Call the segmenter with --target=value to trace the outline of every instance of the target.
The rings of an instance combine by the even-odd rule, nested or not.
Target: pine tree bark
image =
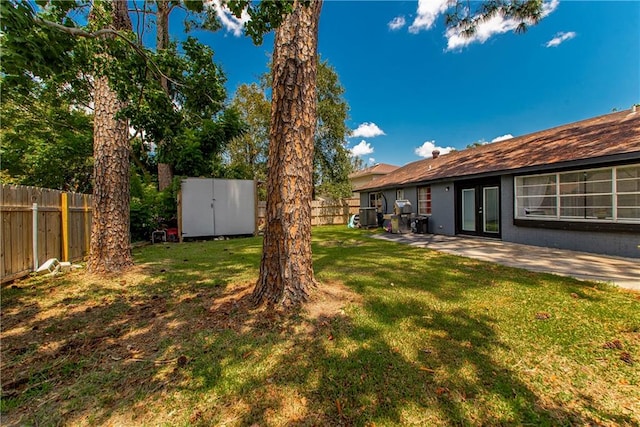
[[[107,76],[97,75],[94,81],[94,175],[93,212],[90,251],[87,268],[90,273],[106,275],[121,272],[133,265],[131,253],[129,231],[130,210],[129,161],[131,148],[129,143],[127,122],[116,118],[116,114],[126,105],[118,99],[117,93],[111,88]],[[111,2],[113,18],[110,27],[116,30],[131,30],[132,26],[127,10],[127,0],[115,0]]]
[[[156,12],[156,50],[159,52],[167,48],[169,43],[169,16],[171,9],[168,0],[156,0],[157,11]],[[158,162],[158,185],[160,192],[170,186],[173,179],[173,172],[172,165],[168,163]],[[160,81],[161,86],[167,95],[169,95],[168,79],[162,74]],[[166,142],[163,140],[157,142],[159,146],[163,146]]]
[[[293,12],[288,15],[276,32],[273,59],[273,80],[269,154],[268,161],[266,223],[259,279],[252,295],[253,302],[289,306],[299,304],[307,300],[310,290],[315,284],[312,263],[311,238],[311,213],[314,137],[316,122],[316,86],[318,25],[322,1],[314,0],[307,2],[295,1]]]

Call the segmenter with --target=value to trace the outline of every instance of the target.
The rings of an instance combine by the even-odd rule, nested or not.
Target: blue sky
[[[324,3],[320,21],[319,52],[335,69],[345,90],[345,97],[350,107],[348,126],[355,132],[346,144],[366,162],[402,165],[431,155],[434,146],[445,152],[449,148],[461,149],[476,141],[489,142],[501,137],[517,136],[630,107],[640,101],[640,1],[548,1],[546,6],[545,18],[522,35],[494,30],[509,28],[509,23],[494,21],[478,32],[484,38],[455,44],[461,40],[446,33],[444,18],[438,7],[445,0],[415,1],[328,1]],[[197,33],[198,38],[212,47],[216,53],[215,60],[226,72],[230,97],[240,84],[254,82],[264,72],[273,47],[273,36],[266,37],[262,46],[256,46],[238,30],[237,22],[228,20],[225,29],[213,34]]]

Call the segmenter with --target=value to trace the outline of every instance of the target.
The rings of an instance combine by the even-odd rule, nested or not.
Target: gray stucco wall
[[[640,258],[640,233],[628,232],[605,232],[573,231],[523,227],[514,226],[514,201],[513,176],[508,175],[501,178],[502,226],[502,239],[506,241],[531,245],[596,253],[625,257]]]
[[[455,235],[454,187],[453,183],[431,184],[432,204],[432,214],[430,215],[428,225],[430,233],[438,234]],[[404,190],[404,197],[412,203],[413,211],[417,213],[418,206],[417,187],[406,187]],[[388,214],[392,214],[395,200],[396,200],[396,189],[386,190],[383,193],[386,198],[386,209],[384,213]],[[369,202],[369,193],[363,193],[360,197],[361,206],[368,206]],[[385,205],[383,201],[383,209]]]
[[[455,193],[453,183],[449,182],[447,183],[431,184],[432,204],[432,214],[429,220],[429,232],[434,234],[455,235]]]

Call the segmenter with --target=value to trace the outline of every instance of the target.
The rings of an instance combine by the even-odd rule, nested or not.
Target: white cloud
[[[404,16],[399,16],[397,17],[396,17],[391,21],[387,24],[389,29],[393,31],[398,30],[402,28],[406,25],[406,21]]]
[[[360,137],[369,138],[378,136],[386,134],[374,123],[370,123],[366,122],[359,125],[357,129],[353,131],[351,137]]]
[[[547,48],[552,47],[556,47],[558,46],[565,41],[569,40],[575,37],[577,33],[573,32],[560,32],[556,34],[554,38],[547,42],[545,45]]]
[[[479,23],[476,28],[476,32],[469,37],[463,36],[460,31],[450,27],[446,32],[447,46],[448,51],[460,49],[476,42],[483,43],[495,35],[513,31],[518,27],[520,21],[512,19],[506,19],[500,15],[496,15],[490,19]],[[551,1],[543,3],[541,17],[541,19],[547,16],[555,10],[559,4],[559,0],[551,0]],[[527,22],[528,26],[533,23]]]
[[[408,29],[410,33],[416,34],[423,30],[428,30],[432,28],[437,18],[449,8],[451,4],[451,0],[418,0],[418,4],[417,15],[413,22]]]
[[[432,157],[432,152],[437,149],[441,155],[446,154],[450,152],[455,149],[452,147],[439,147],[435,145],[435,141],[425,141],[422,145],[414,150],[415,154],[421,157],[428,158]]]
[[[492,143],[506,140],[513,138],[513,135],[509,134],[504,134],[506,135],[499,136],[491,140]]]
[[[560,2],[559,0],[551,0],[551,1],[544,3],[543,2],[542,10],[542,14],[541,18],[543,18],[547,16],[554,11],[558,6]]]
[[[368,163],[373,165],[374,163],[375,165],[375,158],[370,157],[368,160]]]
[[[208,2],[205,2],[206,6],[213,8],[223,27],[237,37],[241,36],[242,34],[245,23],[249,21],[250,17],[246,10],[243,11],[240,20],[226,7],[221,5],[221,0],[212,0]]]
[[[352,148],[350,149],[352,157],[353,156],[362,156],[370,154],[374,152],[374,150],[372,146],[367,142],[365,140],[361,140],[361,142],[356,145]]]

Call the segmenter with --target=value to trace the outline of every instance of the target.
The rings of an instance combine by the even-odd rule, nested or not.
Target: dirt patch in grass
[[[277,329],[296,339],[313,339],[316,328],[327,319],[344,315],[344,306],[359,302],[359,296],[338,281],[324,283],[315,290],[303,310],[288,312],[253,306],[250,298],[254,282],[230,284],[224,287],[200,286],[172,290],[163,286],[156,274],[143,267],[137,267],[118,279],[100,279],[78,272],[50,279],[36,278],[14,283],[2,291],[5,295],[2,307],[2,408],[4,425],[45,424],[78,424],[95,425],[118,419],[126,423],[154,423],[165,418],[162,410],[147,412],[158,400],[182,387],[191,377],[187,369],[200,356],[193,352],[194,337],[230,333],[260,336]],[[196,425],[202,416],[196,411],[189,416]],[[121,411],[128,406],[137,407],[137,411]],[[297,406],[299,399],[285,398]],[[256,351],[242,354],[246,360]]]

